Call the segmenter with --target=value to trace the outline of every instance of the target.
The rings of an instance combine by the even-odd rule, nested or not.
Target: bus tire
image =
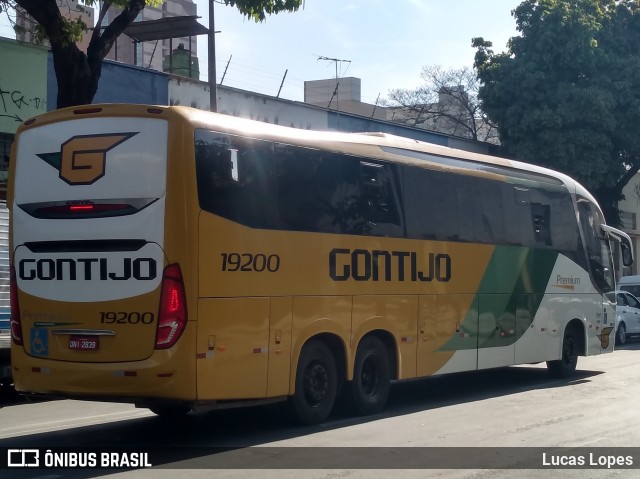
[[[624,323],[620,323],[616,332],[616,333],[615,339],[616,345],[622,345],[626,344],[627,341],[626,328]]]
[[[335,359],[331,351],[326,344],[318,340],[313,340],[303,346],[299,359],[296,372],[295,392],[291,401],[294,412],[299,422],[305,425],[313,425],[321,423],[326,420],[333,408],[337,393],[337,369]]]
[[[371,336],[362,340],[357,349],[354,370],[354,378],[349,384],[350,401],[358,415],[370,415],[380,412],[386,404],[390,392],[391,371],[388,352],[384,344],[379,338]]]
[[[550,373],[554,378],[566,378],[570,377],[575,373],[578,357],[578,335],[575,329],[569,328],[565,330],[563,339],[562,352],[562,358],[559,360],[547,361],[547,366]]]

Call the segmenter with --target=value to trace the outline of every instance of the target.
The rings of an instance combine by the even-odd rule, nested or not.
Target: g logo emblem
[[[610,340],[610,335],[614,328],[612,327],[606,327],[604,328],[603,328],[600,336],[601,344],[601,348],[606,350],[609,346]]]
[[[110,134],[74,136],[61,145],[60,153],[45,153],[36,155],[60,171],[58,176],[70,185],[90,185],[105,175],[106,159],[107,152],[138,133],[108,133]]]

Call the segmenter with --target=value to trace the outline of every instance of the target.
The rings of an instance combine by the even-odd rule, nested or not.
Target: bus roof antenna
[[[333,95],[329,103],[329,107],[335,95],[336,101],[336,111],[338,116],[337,119],[337,125],[339,128],[339,106],[338,83],[338,63],[351,63],[351,60],[345,60],[336,58],[332,58],[324,56],[318,56],[318,61],[322,60],[324,61],[333,62],[335,65],[335,71],[336,87]]]

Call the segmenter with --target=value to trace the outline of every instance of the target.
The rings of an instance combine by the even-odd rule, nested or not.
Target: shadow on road
[[[178,420],[169,420],[155,416],[29,435],[0,440],[0,448],[68,448],[72,450],[152,450],[154,467],[183,461],[211,463],[211,458],[232,448],[243,448],[262,445],[323,431],[351,426],[381,419],[437,409],[453,405],[472,402],[534,390],[563,388],[582,382],[602,373],[601,371],[579,371],[569,380],[551,380],[545,367],[520,366],[478,372],[462,373],[394,384],[388,404],[383,413],[367,417],[351,417],[339,405],[330,420],[320,426],[300,427],[293,425],[284,405],[215,411],[188,415]],[[96,469],[92,470],[66,469],[63,477],[82,479],[106,475],[123,470]],[[4,479],[38,477],[47,471],[11,469]]]

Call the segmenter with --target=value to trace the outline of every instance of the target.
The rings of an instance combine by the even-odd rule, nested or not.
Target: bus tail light
[[[155,347],[157,349],[167,349],[173,346],[178,340],[186,326],[187,322],[186,295],[185,297],[184,285],[180,268],[178,264],[171,264],[164,269],[161,291],[160,305],[158,319],[158,324]]]
[[[10,276],[10,304],[11,314],[10,325],[12,339],[15,344],[21,346],[23,345],[23,337],[22,332],[20,310],[19,306],[17,284],[15,270],[12,266]]]
[[[68,202],[64,204],[60,204],[40,206],[39,204],[33,205],[26,205],[22,208],[33,216],[40,219],[77,219],[122,216],[133,214],[139,211],[137,205],[121,202],[102,202],[85,201],[81,202]]]

